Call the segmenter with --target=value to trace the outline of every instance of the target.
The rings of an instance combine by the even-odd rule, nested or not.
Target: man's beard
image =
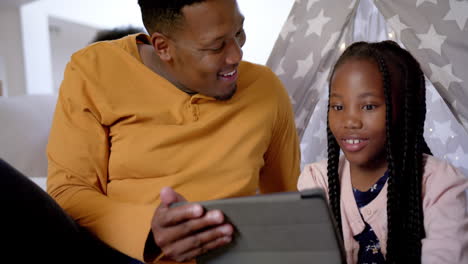
[[[218,96],[213,97],[217,100],[222,101],[226,101],[232,98],[236,92],[237,88],[237,84],[235,84],[234,88],[229,94]]]

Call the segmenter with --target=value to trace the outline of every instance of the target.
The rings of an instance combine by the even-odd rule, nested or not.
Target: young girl
[[[299,190],[315,187],[327,189],[330,205],[343,236],[348,263],[468,263],[468,226],[467,205],[465,193],[468,187],[468,180],[449,164],[433,157],[423,137],[423,132],[426,109],[424,76],[418,63],[411,54],[391,40],[377,43],[358,42],[349,46],[336,63],[330,79],[328,121],[328,160],[308,165],[304,168],[298,183]],[[340,158],[340,148],[345,156]]]

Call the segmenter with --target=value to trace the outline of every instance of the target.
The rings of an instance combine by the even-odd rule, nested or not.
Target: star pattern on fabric
[[[388,23],[392,29],[395,33],[397,38],[400,39],[401,39],[401,32],[404,30],[409,28],[407,25],[401,22],[400,17],[399,15],[396,15],[388,19]]]
[[[439,102],[441,100],[440,96],[435,96],[435,95],[433,92],[431,99],[431,103]]]
[[[308,36],[312,34],[313,33],[317,34],[320,37],[322,33],[323,29],[323,28],[331,19],[331,17],[328,17],[324,16],[324,9],[322,9],[319,14],[314,18],[308,21],[308,29],[305,35],[306,36]]]
[[[328,78],[327,80],[329,74],[330,68],[326,69],[328,70],[323,71],[319,71],[316,73],[315,80],[314,88],[319,92],[320,92],[325,88],[327,87],[326,82],[327,84]]]
[[[307,149],[310,144],[306,142],[302,141],[301,141],[300,145],[301,153],[304,153],[306,149]],[[304,155],[301,155],[301,163],[305,163],[306,161],[304,159]]]
[[[427,77],[425,74],[424,77],[426,85],[426,98],[431,98],[430,102],[433,103],[437,101],[441,100],[439,93],[436,90],[432,83]],[[428,112],[431,109],[427,109]]]
[[[452,103],[452,108],[455,109],[459,109],[460,107],[464,107],[464,105],[462,102],[461,104],[459,100],[457,100]],[[465,118],[465,116],[459,116],[459,117],[461,120],[462,124],[468,124],[468,119]],[[467,176],[468,178],[468,173]],[[467,194],[468,196],[468,193]]]
[[[332,49],[333,45],[334,44],[335,44],[339,37],[339,32],[336,32],[332,33],[328,41],[324,46],[322,50],[321,56],[323,57],[326,53]]]
[[[455,152],[446,154],[446,158],[454,165],[458,167],[461,167],[468,168],[468,153],[465,153],[462,148],[461,146],[457,146]]]
[[[294,35],[292,35],[289,42],[291,44],[295,42],[296,40]]]
[[[302,109],[302,110],[298,116],[296,116],[295,120],[295,124],[296,124],[298,128],[302,129],[306,128],[305,127],[304,121],[307,115],[307,111],[308,112],[306,109]]]
[[[307,12],[309,12],[310,8],[316,3],[320,1],[321,0],[308,0],[307,5]]]
[[[291,32],[295,32],[297,30],[297,26],[294,23],[294,16],[290,16],[286,22],[283,28],[282,29],[280,34],[283,40],[286,39],[287,35]]]
[[[438,66],[431,63],[429,63],[429,66],[432,72],[430,79],[433,83],[438,82],[446,89],[448,89],[451,83],[454,82],[462,82],[462,80],[457,77],[453,74],[452,65],[453,64],[448,64],[443,67],[438,67]]]
[[[450,20],[455,20],[461,31],[462,29],[462,32],[464,28],[468,19],[468,2],[465,1],[449,0],[449,7],[450,5],[449,11],[445,17],[444,18],[445,21]]]
[[[437,0],[417,0],[416,6],[419,7],[422,3],[427,2],[429,2],[437,5]]]
[[[296,71],[293,77],[293,79],[295,79],[299,77],[303,78],[308,73],[312,66],[314,62],[313,59],[313,52],[310,52],[310,53],[307,58],[306,58],[303,60],[298,60],[297,62],[298,66]]]
[[[320,99],[319,102],[317,102],[314,109],[314,113],[318,113],[321,109],[322,107],[320,103]]]
[[[441,47],[442,45],[445,41],[447,37],[442,35],[439,35],[436,31],[433,25],[431,25],[427,33],[425,34],[417,34],[418,38],[422,41],[421,42],[418,48],[419,49],[429,49],[433,50],[439,54],[440,56],[441,54]]]
[[[282,66],[285,59],[285,57],[282,57],[277,67],[276,68],[275,72],[277,75],[281,75],[285,73],[283,66]]]
[[[292,105],[295,105],[296,103],[295,98],[294,100],[293,96],[289,95],[289,98]]]
[[[448,140],[454,133],[452,129],[451,128],[451,120],[449,120],[441,122],[434,120],[433,125],[434,123],[434,128],[432,128],[432,133],[429,134],[429,137],[434,138],[440,139],[444,145],[447,145]]]
[[[321,120],[319,123],[319,128],[314,132],[313,136],[319,138],[321,140],[325,139],[326,137],[326,129],[325,122]],[[316,106],[316,109],[313,111],[317,111],[317,107],[319,106]]]

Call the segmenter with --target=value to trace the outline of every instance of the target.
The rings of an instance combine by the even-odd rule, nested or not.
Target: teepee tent
[[[467,68],[468,56],[468,1],[463,0],[296,0],[289,16],[277,40],[267,63],[279,76],[288,90],[294,108],[298,132],[301,138],[302,165],[326,158],[326,113],[328,93],[328,79],[331,67],[345,48],[355,41],[380,41],[386,39],[392,39],[411,52],[419,61],[426,77],[427,95],[427,112],[425,128],[425,138],[435,156],[448,160],[468,176],[468,72]]]

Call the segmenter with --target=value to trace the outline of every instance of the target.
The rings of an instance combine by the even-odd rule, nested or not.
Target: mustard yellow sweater
[[[244,62],[239,67],[238,91],[229,101],[220,101],[198,94],[191,96],[178,89],[165,79],[157,75],[142,63],[137,46],[137,34],[120,40],[97,43],[75,53],[67,66],[59,95],[47,150],[49,165],[47,189],[56,201],[81,225],[118,250],[142,261],[145,242],[150,230],[150,221],[159,202],[159,190],[165,186],[170,186],[190,201],[197,201],[255,194],[258,189],[262,193],[294,190],[300,173],[299,168],[300,155],[292,111],[288,96],[279,79],[266,67]]]

